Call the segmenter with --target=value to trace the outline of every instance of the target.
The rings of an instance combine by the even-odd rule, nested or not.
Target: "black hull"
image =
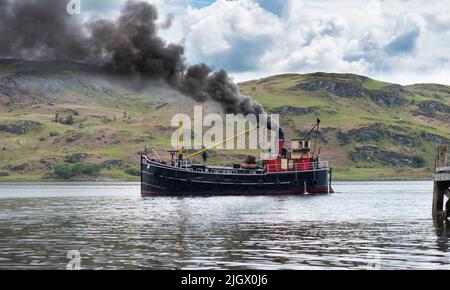
[[[197,172],[162,164],[148,160],[143,156],[141,159],[141,196],[166,195],[277,195],[325,194],[333,192],[331,186],[331,169],[327,168],[308,171],[268,173],[264,174],[228,174]]]

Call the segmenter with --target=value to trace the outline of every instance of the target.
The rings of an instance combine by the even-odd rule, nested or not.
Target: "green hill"
[[[138,180],[137,173],[140,152],[146,144],[155,148],[163,158],[169,158],[166,152],[170,145],[170,137],[174,129],[170,127],[170,117],[178,110],[177,97],[158,86],[154,86],[140,93],[123,89],[98,76],[95,68],[74,63],[50,62],[44,64],[17,60],[0,60],[0,180],[102,179]],[[314,73],[306,75],[280,75],[240,84],[243,93],[251,96],[261,102],[268,111],[281,114],[281,123],[287,134],[288,139],[298,137],[310,128],[317,117],[322,119],[320,138],[323,159],[331,160],[334,168],[334,177],[342,179],[368,179],[423,178],[430,177],[436,143],[450,142],[450,87],[431,84],[404,86],[380,82],[359,75]],[[210,163],[232,163],[249,153],[258,154],[248,150],[244,152],[212,151]],[[191,108],[193,103],[188,101],[186,108]],[[209,104],[209,112],[215,109]]]
[[[314,117],[320,117],[323,123],[321,138],[323,142],[322,157],[333,161],[336,177],[343,179],[382,179],[405,178],[423,178],[430,177],[434,160],[434,151],[437,143],[450,143],[450,87],[436,84],[422,84],[403,86],[378,81],[362,76],[350,74],[337,74],[316,73],[304,75],[280,75],[241,84],[242,92],[251,96],[260,101],[269,111],[280,113],[282,123],[288,127],[288,135],[298,135],[307,130]]]

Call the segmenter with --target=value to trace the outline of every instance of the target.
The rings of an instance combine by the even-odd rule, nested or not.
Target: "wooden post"
[[[445,145],[439,145],[437,148],[436,152],[435,169],[438,168],[447,166],[447,146]]]
[[[433,200],[432,213],[433,219],[441,219],[443,218],[444,208],[444,196],[446,189],[447,188],[443,187],[444,183],[435,181],[434,184]]]
[[[432,206],[432,215],[435,220],[442,220],[448,217],[450,212],[449,203],[448,201],[444,209],[444,197],[448,196],[450,181],[448,178],[448,173],[440,170],[447,167],[447,145],[439,145],[436,151],[435,168],[433,177],[434,181],[433,203]]]

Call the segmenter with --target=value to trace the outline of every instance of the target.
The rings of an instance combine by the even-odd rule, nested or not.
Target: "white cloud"
[[[434,1],[404,0],[382,1],[374,0],[367,2],[354,0],[344,1],[333,0],[323,1],[303,0],[286,0],[283,5],[283,12],[277,15],[261,7],[257,0],[245,0],[231,1],[219,0],[209,6],[201,8],[188,7],[176,20],[182,30],[181,34],[186,42],[188,59],[191,63],[204,62],[230,70],[238,78],[286,72],[297,72],[302,73],[318,71],[358,73],[380,78],[384,80],[405,83],[419,82],[435,78],[442,82],[450,84],[446,70],[450,63],[449,49],[450,45],[450,0]]]
[[[187,53],[189,60],[193,62],[202,62],[211,63],[216,66],[238,71],[252,70],[260,66],[259,56],[269,49],[268,45],[274,43],[278,35],[283,33],[282,26],[279,18],[275,15],[262,8],[254,1],[249,0],[237,1],[231,1],[219,0],[215,3],[202,9],[188,8],[186,14],[182,19],[184,29],[182,34],[186,36]]]
[[[277,10],[271,6],[274,2],[264,0],[218,0],[210,5],[203,1],[201,5],[196,5],[196,1],[166,0],[145,0],[158,6],[160,14],[160,21],[164,22],[166,14],[170,13],[176,15],[172,28],[159,32],[169,42],[183,42],[186,47],[186,56],[189,63],[204,62],[218,68],[224,68],[230,71],[238,81],[271,74],[291,72],[305,73],[318,71],[333,72],[348,72],[362,74],[383,80],[402,83],[427,82],[433,81],[450,84],[450,0],[433,0],[429,1],[417,0],[372,0],[368,2],[357,0],[328,0],[324,1],[310,0],[276,0]],[[118,14],[120,6],[127,0],[92,0],[93,4],[85,5],[88,14],[100,13],[113,17]]]

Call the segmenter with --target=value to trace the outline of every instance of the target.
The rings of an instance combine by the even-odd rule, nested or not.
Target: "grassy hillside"
[[[43,71],[42,64],[13,60],[0,60],[0,181],[12,180],[85,179],[105,179],[138,180],[137,171],[140,151],[147,145],[154,147],[163,158],[169,158],[165,152],[170,146],[170,137],[174,129],[170,127],[171,116],[178,111],[176,97],[154,86],[141,94],[120,88],[96,76],[95,69],[77,64],[53,62],[46,65],[47,69]],[[333,161],[334,177],[342,179],[425,178],[430,176],[435,144],[441,142],[450,142],[450,87],[438,85],[423,84],[402,87],[398,85],[380,82],[356,75],[328,74],[317,73],[306,75],[280,75],[241,84],[242,92],[260,101],[269,112],[279,113],[288,138],[298,137],[310,128],[317,117],[322,118],[321,142],[323,158]],[[227,151],[214,151],[210,163],[233,163],[252,151],[237,152]],[[191,108],[194,103],[188,102],[185,109]],[[209,105],[209,112],[215,109]]]
[[[305,75],[280,75],[241,84],[242,92],[259,100],[270,111],[280,113],[282,122],[288,129],[288,134],[292,136],[299,135],[306,131],[316,116],[322,119],[322,157],[334,161],[335,177],[342,179],[380,179],[403,178],[429,178],[434,160],[434,149],[437,143],[450,143],[450,87],[431,84],[423,84],[404,86],[377,81],[361,76],[349,74],[334,74],[317,73]]]

